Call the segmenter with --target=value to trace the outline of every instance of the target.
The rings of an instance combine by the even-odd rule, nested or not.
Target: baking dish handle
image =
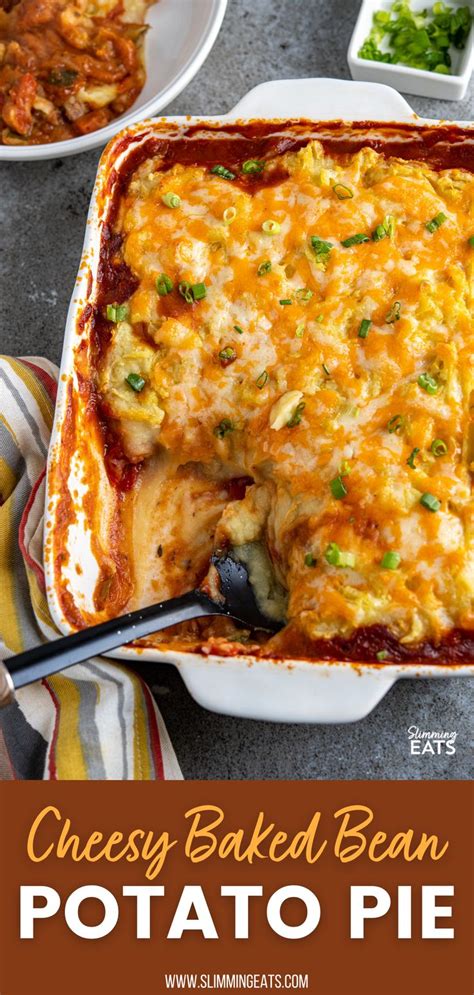
[[[283,662],[261,659],[246,661],[229,657],[205,657],[192,654],[183,654],[179,666],[180,673],[189,692],[200,705],[212,711],[243,718],[290,723],[344,723],[360,720],[370,713],[396,681],[394,674],[381,668],[355,668],[345,664],[298,661],[288,665]]]
[[[277,80],[261,84],[249,91],[227,115],[227,119],[248,117],[307,118],[314,120],[405,121],[413,123],[418,118],[407,101],[393,88],[383,84],[321,78],[309,78],[292,80]]]

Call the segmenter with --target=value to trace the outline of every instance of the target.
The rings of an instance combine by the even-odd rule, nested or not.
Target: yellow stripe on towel
[[[60,674],[48,679],[58,703],[58,727],[55,754],[57,780],[86,780],[88,775],[81,742],[80,719],[80,693],[75,682]]]
[[[14,558],[17,541],[13,523],[13,501],[9,498],[0,508],[0,588],[2,600],[2,609],[1,613],[2,623],[1,638],[12,652],[20,652],[24,649],[16,598],[18,593],[18,589],[15,576],[11,566]]]

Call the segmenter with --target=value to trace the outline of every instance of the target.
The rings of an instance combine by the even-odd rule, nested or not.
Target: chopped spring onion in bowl
[[[452,49],[460,51],[466,48],[472,25],[472,14],[469,5],[457,6],[443,2],[434,2],[422,9],[414,9],[411,0],[395,0],[389,10],[379,10],[374,13],[371,30],[358,52],[359,58],[382,63],[404,65],[420,70],[449,75],[452,71]]]

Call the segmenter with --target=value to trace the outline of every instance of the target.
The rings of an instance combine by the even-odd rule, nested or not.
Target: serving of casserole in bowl
[[[0,160],[31,160],[68,156],[105,144],[119,129],[158,112],[175,98],[193,78],[211,50],[224,17],[227,0],[123,0],[118,4],[111,0],[40,0],[5,0],[0,6]]]
[[[473,674],[474,642],[474,507],[471,495],[472,449],[474,217],[474,135],[471,127],[419,121],[395,91],[372,84],[303,80],[260,86],[224,119],[170,119],[148,122],[122,133],[106,149],[99,167],[81,267],[69,315],[49,468],[45,545],[49,603],[58,628],[67,632],[195,588],[207,575],[211,553],[228,548],[245,563],[261,608],[284,626],[275,636],[249,631],[224,618],[188,623],[114,654],[130,660],[166,660],[177,664],[193,696],[206,706],[237,715],[292,721],[346,721],[364,716],[398,677]]]

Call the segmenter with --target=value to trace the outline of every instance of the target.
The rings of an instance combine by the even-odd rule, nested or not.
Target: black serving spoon
[[[194,590],[181,596],[126,614],[36,647],[9,658],[0,670],[0,706],[11,700],[13,691],[35,681],[52,675],[70,666],[111,650],[177,623],[201,617],[216,615],[226,616],[255,629],[277,632],[283,624],[266,617],[258,607],[245,566],[232,558],[229,554],[220,556],[213,556],[211,562],[219,574],[222,603],[213,600],[201,590]]]

